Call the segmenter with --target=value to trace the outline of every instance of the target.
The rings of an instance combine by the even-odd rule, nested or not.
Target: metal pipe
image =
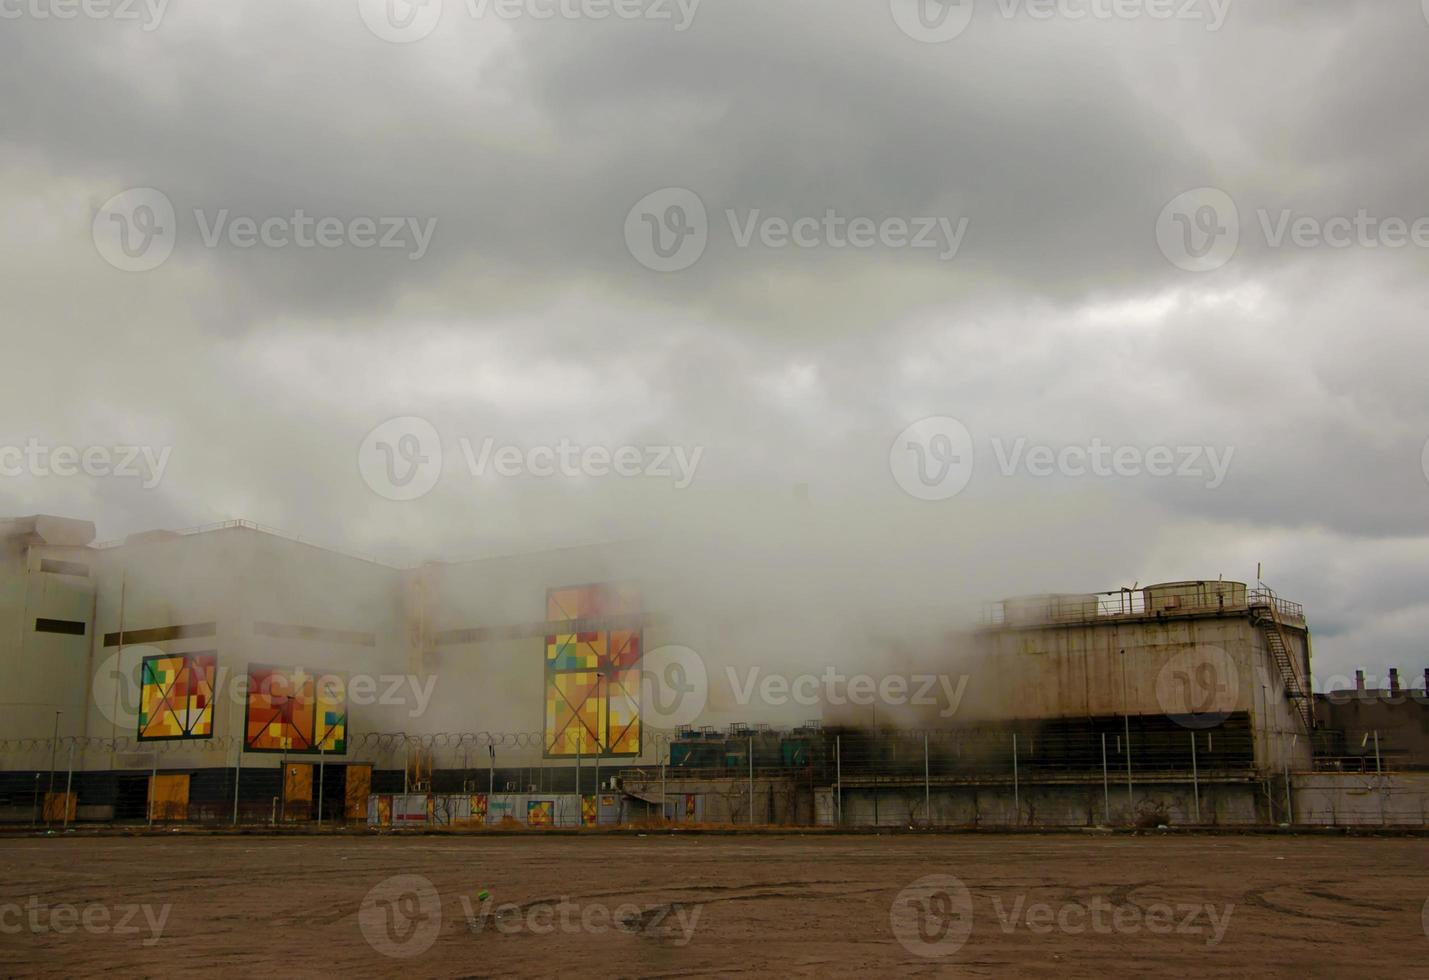
[[[148,827],[152,827],[154,815],[154,807],[156,791],[157,765],[157,750],[151,754],[151,780],[149,786]]]
[[[1197,825],[1201,822],[1196,745],[1196,734],[1193,730],[1190,734],[1191,748],[1191,755],[1193,782],[1193,787],[1195,803],[1195,814]]]
[[[836,818],[839,825],[843,825],[842,795],[841,772],[841,735],[836,735],[836,783],[837,793],[836,798],[837,802],[836,813]]]
[[[754,748],[752,734],[748,740],[748,767],[749,815],[749,822],[751,826],[754,824],[754,809],[753,796],[754,792],[753,775],[754,768],[753,763]]]

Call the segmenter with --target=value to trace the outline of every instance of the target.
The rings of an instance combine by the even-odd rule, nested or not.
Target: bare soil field
[[[1272,836],[676,835],[652,831],[646,836],[134,837],[15,838],[0,840],[0,974],[82,976],[585,976],[669,977],[783,975],[1091,978],[1130,975],[1237,977],[1429,976],[1425,903],[1429,896],[1429,839]]]

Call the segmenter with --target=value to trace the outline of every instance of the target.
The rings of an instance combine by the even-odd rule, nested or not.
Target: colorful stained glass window
[[[217,658],[214,653],[159,654],[144,658],[141,663],[141,695],[137,737],[142,741],[210,738],[213,734],[213,696]]]
[[[301,667],[280,667],[268,665],[249,665],[245,736],[245,750],[296,753],[345,753],[347,716],[346,679],[344,675],[328,672],[314,672]]]
[[[629,586],[606,584],[550,589],[547,596],[548,633],[545,646],[545,753],[547,757],[602,756],[639,756],[641,748],[640,701],[640,664],[643,650],[638,593]]]

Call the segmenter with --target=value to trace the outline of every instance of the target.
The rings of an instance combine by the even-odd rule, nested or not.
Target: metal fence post
[[[929,759],[929,737],[926,731],[924,735],[925,789],[925,821],[928,826],[932,826],[931,815],[930,792]]]
[[[66,782],[63,823],[63,828],[67,829],[69,820],[70,798],[72,785],[73,765],[75,743],[71,742],[69,747],[68,766],[68,770]]]
[[[1291,751],[1283,758],[1283,768],[1285,788],[1286,820],[1287,824],[1293,824],[1293,812],[1289,771],[1289,759],[1298,739],[1298,733],[1292,736]]]
[[[1107,761],[1106,740],[1106,734],[1104,731],[1101,735],[1101,743],[1104,797],[1104,808],[1106,825],[1110,826],[1111,822],[1110,815],[1109,792],[1109,778]]]
[[[841,826],[843,822],[842,797],[841,770],[841,735],[836,735],[836,798],[837,802],[836,813],[837,822]]]
[[[1190,734],[1191,748],[1191,757],[1193,781],[1193,788],[1195,803],[1195,817],[1198,825],[1201,821],[1196,746],[1196,734],[1193,730]]]
[[[1015,808],[1014,825],[1020,825],[1020,793],[1018,769],[1017,734],[1014,732],[1012,736],[1012,752],[1014,787],[1014,802]]]
[[[236,756],[234,798],[232,823],[235,828],[238,824],[239,814],[239,799],[242,757],[242,742],[237,745]]]
[[[753,780],[754,764],[754,752],[753,737],[750,736],[748,742],[748,767],[749,817],[749,822],[752,827],[754,824],[754,784]]]
[[[1378,731],[1374,729],[1375,760],[1376,764],[1378,805],[1380,810],[1382,826],[1387,822],[1384,803],[1384,782]]]
[[[324,742],[319,742],[319,785],[317,815],[317,824],[320,829],[322,824],[323,814],[323,799],[325,768],[324,763]]]

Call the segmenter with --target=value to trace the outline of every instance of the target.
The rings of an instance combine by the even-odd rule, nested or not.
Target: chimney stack
[[[1400,691],[1400,685],[1398,667],[1389,667],[1389,680],[1390,690],[1392,694],[1398,694]]]
[[[1365,689],[1365,679],[1364,672],[1361,668],[1355,671],[1355,688],[1357,693],[1363,693]],[[1428,670],[1425,674],[1429,674]]]

